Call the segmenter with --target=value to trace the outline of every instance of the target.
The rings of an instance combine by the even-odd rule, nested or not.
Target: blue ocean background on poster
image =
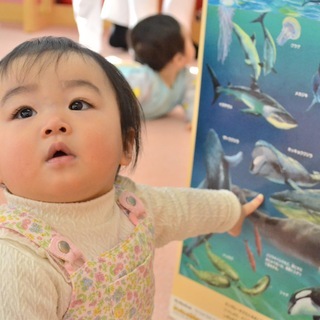
[[[242,153],[242,160],[235,167],[228,167],[232,185],[236,186],[252,195],[259,192],[265,194],[265,202],[261,209],[269,217],[279,219],[292,219],[278,209],[270,199],[275,194],[283,191],[314,192],[320,204],[320,196],[316,193],[320,187],[317,182],[311,186],[304,186],[289,179],[284,183],[278,183],[261,175],[252,173],[252,168],[255,164],[253,154],[257,142],[261,140],[278,151],[277,157],[284,157],[293,167],[299,164],[311,175],[316,175],[320,171],[319,150],[320,134],[319,130],[320,110],[320,69],[320,4],[309,1],[241,1],[225,0],[208,2],[202,69],[198,122],[191,183],[191,187],[202,187],[207,174],[206,159],[206,142],[209,131],[213,129],[219,138],[225,155],[230,156]],[[226,296],[272,319],[312,319],[320,313],[289,315],[288,311],[290,298],[296,292],[309,287],[318,289],[319,265],[314,261],[307,261],[292,252],[299,249],[294,248],[286,250],[270,242],[265,235],[261,235],[262,243],[262,253],[260,257],[256,251],[256,231],[250,221],[246,221],[241,237],[233,238],[227,234],[208,236],[206,241],[198,238],[184,241],[184,250],[192,248],[190,255],[182,253],[180,268],[181,274]],[[205,243],[210,244],[210,250],[223,259],[237,272],[241,280],[232,282],[229,288],[221,288],[209,285],[193,272],[192,268],[208,271],[217,274],[221,273],[209,260]],[[271,117],[257,113],[243,111],[251,108],[246,105],[244,95],[240,96],[240,89],[253,100],[257,98],[255,93],[259,93],[259,99],[270,98],[281,109],[280,120],[271,111]],[[318,210],[306,210],[310,216],[301,218],[309,221],[317,231],[320,227],[320,205]],[[252,289],[259,286],[259,281],[267,276],[270,280],[269,286],[257,294],[249,294],[242,291],[238,287]],[[217,82],[214,87],[209,68],[213,71]],[[251,253],[254,257],[255,268],[249,257]],[[315,255],[319,255],[320,241]],[[271,233],[269,238],[278,236]],[[237,34],[234,25],[239,27]],[[281,172],[280,168],[272,168]],[[297,233],[306,231],[299,229]],[[260,160],[261,154],[256,160]]]

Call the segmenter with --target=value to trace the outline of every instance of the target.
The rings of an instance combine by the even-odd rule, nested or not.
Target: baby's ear
[[[120,165],[123,166],[127,166],[131,163],[133,154],[132,152],[133,148],[131,146],[129,150],[129,148],[125,150],[123,150],[123,153]]]
[[[184,54],[180,52],[179,52],[175,54],[172,60],[172,61],[177,68],[180,69],[184,68],[186,64],[186,58]]]
[[[120,165],[125,166],[129,165],[131,163],[133,155],[134,142],[135,138],[135,131],[131,128],[127,134],[127,135],[125,138],[123,149],[123,153]]]

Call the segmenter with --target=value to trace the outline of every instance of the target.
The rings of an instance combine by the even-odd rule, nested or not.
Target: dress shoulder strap
[[[56,263],[69,274],[73,272],[86,262],[83,255],[69,239],[59,234],[58,232],[45,222],[23,208],[18,208],[4,205],[0,207],[0,228],[4,228],[14,233],[19,237],[24,237],[37,247],[43,248]]]
[[[128,217],[131,222],[136,226],[140,220],[146,217],[146,211],[143,202],[133,193],[122,189],[121,186],[116,186],[116,189],[117,203],[120,208]]]

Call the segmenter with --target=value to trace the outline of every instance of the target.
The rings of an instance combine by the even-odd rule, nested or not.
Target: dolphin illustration
[[[295,219],[300,219],[315,223],[320,225],[320,190],[314,190],[287,190],[279,192],[274,193],[270,198],[270,202],[274,205],[276,209],[287,217]]]
[[[217,133],[212,129],[210,129],[207,134],[205,145],[205,156],[206,176],[203,181],[199,184],[198,188],[207,189],[231,189],[231,178],[229,172],[229,168],[236,166],[242,161],[243,157],[243,153],[239,152],[232,156],[226,156]],[[209,239],[214,234],[208,234],[200,236],[194,238],[189,245],[183,248],[183,253],[196,261],[192,254],[193,250],[194,249]]]
[[[318,71],[313,75],[312,80],[312,85],[313,99],[311,103],[307,109],[305,110],[307,111],[311,110],[311,109],[315,104],[320,103],[320,65],[319,63]]]
[[[265,75],[269,74],[272,70],[275,74],[276,73],[276,69],[275,71],[274,67],[276,60],[276,46],[272,36],[269,31],[265,26],[264,23],[264,19],[267,13],[268,12],[264,12],[256,19],[252,21],[253,23],[257,22],[261,24],[264,36],[264,40],[263,59],[263,65],[262,63],[264,75]]]
[[[282,105],[270,96],[261,92],[256,82],[253,83],[251,88],[243,86],[237,86],[229,85],[226,87],[222,87],[219,82],[212,68],[208,64],[207,67],[213,84],[214,92],[214,96],[213,103],[217,100],[220,94],[223,93],[233,96],[238,100],[242,102],[250,108],[243,110],[243,112],[250,113],[259,116],[263,116],[266,120],[268,122],[276,128],[286,130],[294,128],[297,126],[297,122]]]
[[[320,182],[320,173],[314,172],[311,174],[296,160],[282,153],[272,145],[265,141],[259,139],[255,144],[252,154],[252,158],[253,158],[250,170],[252,174],[264,177],[273,182],[280,184],[287,184],[295,189],[299,189],[299,187],[312,187]]]
[[[255,36],[250,37],[239,25],[233,22],[233,29],[240,43],[245,54],[245,63],[253,67],[253,78],[257,81],[261,73],[261,64],[259,56],[256,48],[255,41]]]

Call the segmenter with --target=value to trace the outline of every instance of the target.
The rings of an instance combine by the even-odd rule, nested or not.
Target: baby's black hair
[[[135,60],[143,64],[147,65],[152,69],[156,71],[162,70],[172,59],[177,53],[184,53],[185,49],[185,41],[181,27],[177,20],[171,16],[162,14],[156,14],[146,18],[137,23],[133,29],[129,31],[128,38],[129,47],[133,49],[135,56]]]
[[[95,61],[102,69],[112,85],[115,92],[119,109],[121,126],[122,138],[124,151],[127,151],[131,142],[134,142],[134,157],[133,166],[136,165],[141,145],[141,127],[143,116],[142,109],[129,84],[115,66],[110,63],[101,55],[89,49],[82,46],[70,39],[63,37],[58,37],[46,36],[26,41],[17,46],[0,61],[0,77],[4,77],[9,74],[10,68],[14,65],[16,60],[20,58],[26,58],[21,70],[21,76],[27,75],[32,66],[40,61],[42,64],[41,68],[45,68],[47,64],[55,63],[57,64],[62,57],[72,54],[77,54],[85,58],[89,57]],[[39,59],[45,56],[45,59],[41,60]]]

